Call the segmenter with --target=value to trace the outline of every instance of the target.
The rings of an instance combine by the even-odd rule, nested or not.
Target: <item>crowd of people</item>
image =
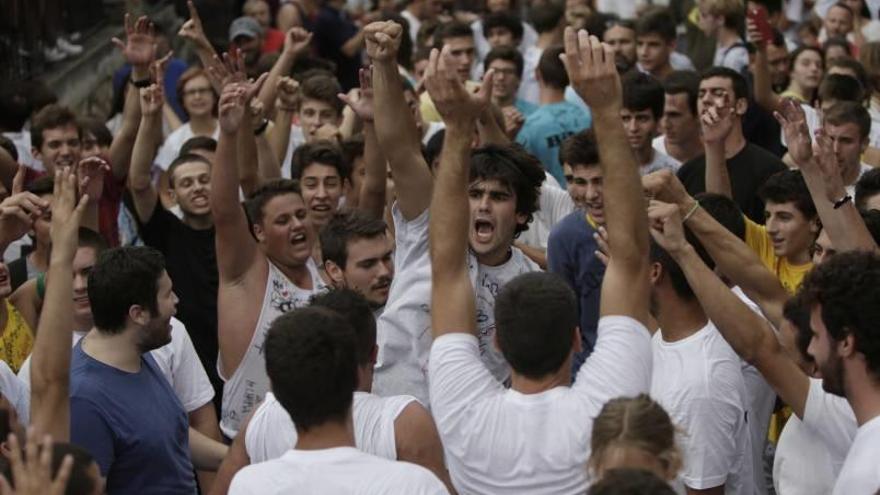
[[[702,0],[662,6],[629,1],[488,0],[477,12],[439,0],[361,2],[247,0],[228,30],[228,46],[217,50],[192,2],[176,36],[144,16],[125,15],[113,116],[78,116],[39,84],[0,90],[0,248],[0,484],[0,493],[24,494],[600,494],[877,495],[880,484],[880,169],[880,3],[863,1]],[[177,59],[169,47],[184,43],[197,60]]]

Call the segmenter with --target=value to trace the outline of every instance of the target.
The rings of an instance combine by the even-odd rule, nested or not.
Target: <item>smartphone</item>
[[[756,5],[748,9],[747,16],[756,26],[760,33],[764,43],[771,43],[773,39],[773,31],[768,20],[768,10],[762,5]]]

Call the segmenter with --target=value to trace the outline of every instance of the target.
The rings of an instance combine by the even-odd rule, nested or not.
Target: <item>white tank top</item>
[[[392,460],[397,459],[394,423],[404,408],[416,399],[410,396],[400,396],[382,397],[364,392],[354,392],[352,410],[356,448],[364,452]],[[272,393],[268,391],[263,402],[254,413],[247,427],[245,445],[251,464],[257,463],[279,458],[296,444],[297,434],[291,418]]]
[[[241,420],[249,414],[263,399],[270,386],[265,367],[265,359],[263,348],[268,330],[275,319],[288,311],[308,305],[311,296],[326,289],[314,261],[310,258],[306,265],[311,276],[313,289],[307,290],[299,288],[284,275],[273,263],[269,262],[269,272],[261,310],[251,341],[240,364],[231,377],[227,379],[223,377],[220,360],[218,358],[218,372],[225,381],[222,405],[221,429],[227,437],[232,438],[237,434]]]

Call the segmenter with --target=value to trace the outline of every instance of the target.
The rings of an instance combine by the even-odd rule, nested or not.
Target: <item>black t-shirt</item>
[[[192,229],[172,213],[165,209],[158,200],[154,212],[147,223],[143,224],[137,216],[130,193],[125,193],[125,201],[137,222],[140,234],[145,244],[162,252],[165,257],[166,269],[173,284],[173,289],[179,299],[176,316],[186,327],[198,355],[215,389],[215,404],[219,404],[222,390],[222,382],[217,373],[218,342],[217,329],[217,314],[218,274],[215,245],[215,229],[199,230]]]
[[[749,142],[738,154],[727,160],[727,164],[733,196],[743,213],[755,222],[763,224],[765,215],[763,202],[758,195],[760,189],[769,177],[776,173],[787,169],[784,163],[773,154]],[[705,178],[706,167],[705,154],[684,163],[678,172],[678,177],[692,196],[706,191]]]
[[[342,46],[358,33],[358,28],[348,17],[346,13],[324,4],[319,11],[316,17],[309,23],[312,27],[311,32],[316,34],[313,42],[318,56],[334,62],[336,66],[336,76],[344,93],[358,86],[358,72],[361,66],[360,52],[353,57],[349,57],[341,52]]]

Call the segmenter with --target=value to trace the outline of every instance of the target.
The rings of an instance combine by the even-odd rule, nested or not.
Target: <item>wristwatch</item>
[[[853,199],[851,195],[847,194],[845,196],[833,202],[833,207],[834,209],[838,209]]]

